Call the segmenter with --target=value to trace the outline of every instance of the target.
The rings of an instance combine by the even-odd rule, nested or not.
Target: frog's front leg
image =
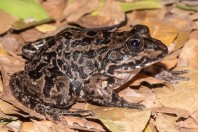
[[[90,103],[95,103],[104,106],[120,107],[124,108],[139,109],[141,109],[140,110],[144,108],[144,105],[137,103],[132,103],[127,101],[118,95],[112,88],[108,83],[108,79],[109,80],[111,79],[108,77],[98,75],[94,75],[90,80],[90,83],[85,85],[84,91],[87,98]]]

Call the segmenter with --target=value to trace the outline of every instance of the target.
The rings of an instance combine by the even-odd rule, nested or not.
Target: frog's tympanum
[[[16,73],[11,76],[10,84],[11,92],[22,104],[31,109],[46,116],[49,116],[56,120],[61,115],[81,115],[92,112],[86,110],[72,111],[67,110],[76,102],[79,101],[84,101],[104,106],[121,107],[136,109],[141,109],[144,107],[142,104],[129,102],[119,96],[115,91],[132,79],[141,69],[154,63],[162,59],[168,52],[167,47],[162,42],[151,37],[148,28],[143,25],[135,25],[131,31],[116,32],[100,31],[88,31],[72,28],[67,28],[54,36],[49,37],[35,41],[36,42],[29,43],[23,47],[22,54],[26,59],[25,70]]]

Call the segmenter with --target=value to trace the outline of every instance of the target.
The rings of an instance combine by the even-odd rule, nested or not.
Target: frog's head
[[[167,55],[168,51],[167,47],[160,41],[153,38],[150,35],[148,27],[143,25],[137,25],[132,28],[132,29],[127,35],[120,40],[120,42],[115,45],[114,46],[108,53],[106,58],[107,58],[108,63],[106,63],[105,70],[108,75],[123,79],[129,78],[129,79],[138,72],[143,68],[152,64],[160,60],[165,56]]]

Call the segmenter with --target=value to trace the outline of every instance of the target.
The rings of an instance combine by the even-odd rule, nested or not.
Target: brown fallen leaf
[[[66,18],[68,22],[74,22],[81,18],[84,15],[88,13],[89,13],[97,8],[98,4],[98,0],[92,0],[91,2],[88,0],[74,0],[76,1],[68,2],[66,7],[63,12],[64,19],[65,18]]]
[[[1,10],[0,11],[0,19],[1,17],[0,26],[1,24],[0,29],[0,35],[3,34],[9,30],[12,26],[18,19],[17,18],[6,13]]]
[[[176,65],[181,66],[186,66],[191,67],[198,68],[198,51],[197,53],[198,45],[198,39],[192,39],[188,41],[184,46],[184,48],[183,48],[179,57],[178,64]]]
[[[96,16],[87,15],[81,18],[77,21],[75,23],[83,27],[88,28],[92,28],[107,27],[115,25],[119,25],[119,24],[124,22],[125,20],[125,15],[123,11],[117,2],[113,0],[107,0],[103,7],[101,9]]]
[[[63,11],[66,5],[66,1],[64,0],[48,0],[43,2],[42,3],[43,7],[44,7],[50,16],[54,19],[58,21],[61,19],[62,19]]]
[[[32,29],[30,29],[23,32],[21,34],[25,42],[32,42],[37,40],[43,37],[44,35],[44,34],[34,28]]]
[[[165,8],[161,7],[163,8],[152,10],[136,10],[132,12],[127,14],[128,18],[128,23],[132,24],[130,25],[143,24],[144,20],[147,19],[155,19],[160,20],[164,19],[166,11]]]
[[[18,35],[8,34],[4,36],[5,37],[0,38],[0,42],[1,46],[0,47],[4,49],[1,49],[7,52],[10,52],[17,53],[17,52],[19,49],[21,45],[20,44],[19,36]],[[8,55],[7,53],[6,55]]]

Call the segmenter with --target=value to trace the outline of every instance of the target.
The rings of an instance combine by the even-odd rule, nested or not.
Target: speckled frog
[[[162,42],[151,37],[148,28],[143,25],[136,25],[129,31],[118,32],[100,31],[89,31],[72,28],[67,28],[60,32],[54,36],[49,37],[35,41],[24,46],[22,50],[22,54],[26,59],[25,69],[12,75],[10,81],[10,86],[13,96],[17,98],[22,104],[31,109],[46,116],[50,116],[54,119],[58,119],[62,115],[81,115],[92,112],[86,110],[72,111],[68,110],[76,101],[84,101],[104,106],[121,107],[136,109],[141,109],[145,107],[142,104],[129,102],[119,96],[115,91],[125,84],[130,80],[143,68],[161,60],[168,52],[167,47]]]

